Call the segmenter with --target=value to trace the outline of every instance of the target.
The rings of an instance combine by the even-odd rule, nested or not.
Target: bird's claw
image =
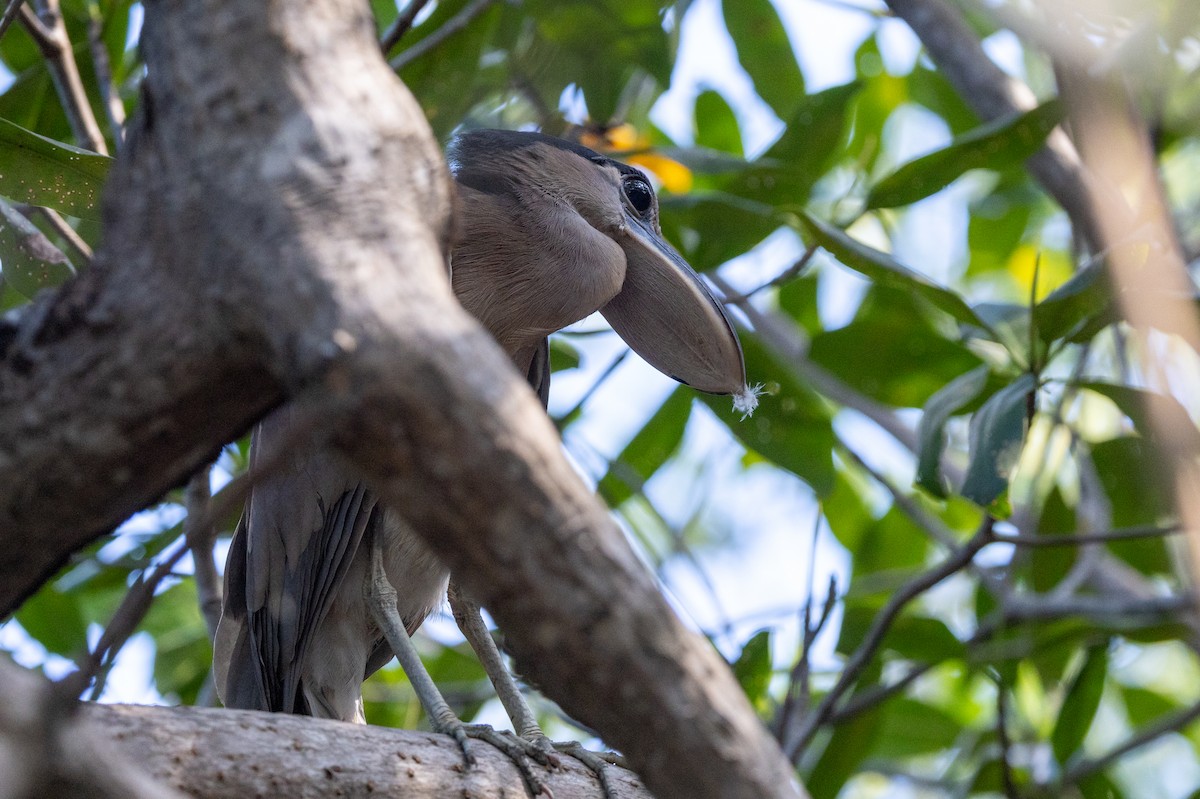
[[[543,765],[550,765],[551,761],[546,752],[534,743],[521,738],[510,732],[498,730],[489,725],[477,724],[464,724],[460,723],[444,731],[457,740],[463,753],[465,765],[469,768],[475,766],[476,760],[467,745],[467,739],[476,739],[490,744],[501,752],[512,762],[519,772],[530,795],[534,797],[543,795],[549,799],[553,799],[553,792],[532,769],[530,763],[531,759]]]
[[[580,743],[576,741],[555,742],[543,736],[539,742],[548,747],[553,751],[576,759],[593,772],[599,782],[605,799],[616,799],[617,795],[615,788],[610,779],[608,765],[615,765],[624,767],[624,757],[611,752],[595,752],[586,748]]]

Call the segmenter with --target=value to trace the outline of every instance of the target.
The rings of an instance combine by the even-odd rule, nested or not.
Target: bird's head
[[[512,356],[534,347],[548,335],[599,310],[621,337],[652,366],[679,381],[706,392],[745,395],[745,369],[741,347],[728,316],[700,278],[662,236],[655,192],[643,172],[574,143],[536,133],[484,130],[460,134],[447,153],[458,186],[462,221],[452,260],[453,286],[463,305],[483,322]]]

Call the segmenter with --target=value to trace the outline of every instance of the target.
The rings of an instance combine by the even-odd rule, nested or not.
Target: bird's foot
[[[469,768],[474,766],[476,761],[467,744],[468,739],[480,740],[491,745],[500,751],[514,764],[531,796],[536,797],[543,794],[548,799],[553,799],[553,794],[549,787],[534,771],[530,761],[535,761],[544,766],[554,765],[553,760],[556,756],[552,750],[548,753],[545,749],[510,732],[495,729],[489,725],[479,724],[464,724],[460,722],[441,731],[456,739],[462,752],[465,765]]]
[[[532,743],[545,753],[552,766],[561,767],[560,753],[579,761],[595,775],[599,783],[605,799],[617,799],[616,790],[610,778],[609,765],[616,765],[624,767],[625,763],[623,756],[610,752],[595,752],[587,749],[577,741],[556,742],[543,735],[533,738]]]

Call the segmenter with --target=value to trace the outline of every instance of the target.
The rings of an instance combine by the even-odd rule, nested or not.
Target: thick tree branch
[[[269,408],[291,397],[324,423],[334,445],[427,540],[505,631],[521,671],[627,757],[656,793],[694,797],[791,797],[800,794],[789,768],[712,646],[682,626],[604,508],[575,475],[540,404],[491,338],[455,303],[441,254],[449,236],[449,186],[443,162],[420,110],[381,59],[367,8],[357,0],[161,0],[147,5],[142,45],[147,65],[143,101],[111,179],[105,241],[92,270],[28,314],[8,336],[0,372],[0,430],[17,431],[0,439],[0,570],[13,577],[0,586],[0,607],[9,610],[72,550],[181,481]]]
[[[181,799],[182,795],[153,781],[112,743],[111,738],[94,724],[78,716],[73,698],[43,678],[12,663],[6,655],[0,655],[0,775],[0,796],[4,799],[22,799],[53,796],[61,799]]]
[[[449,736],[250,711],[182,707],[172,708],[91,704],[83,707],[81,715],[92,725],[102,729],[124,755],[156,780],[200,799],[241,799],[248,796],[285,796],[291,799],[321,799],[332,796],[393,796],[434,799],[451,796],[529,797],[514,764],[494,747],[475,741],[469,744],[477,763],[465,769],[457,743]],[[603,795],[593,773],[573,758],[562,758],[561,769],[536,769],[547,787],[559,798],[598,799]],[[633,773],[614,766],[607,771],[619,799],[650,799],[650,794]]]

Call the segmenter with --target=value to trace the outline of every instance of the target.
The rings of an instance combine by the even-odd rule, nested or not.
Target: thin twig
[[[562,430],[562,423],[573,418],[592,397],[595,393],[628,356],[631,351],[627,346],[587,389],[576,404],[564,414],[555,418],[556,425]]]
[[[208,628],[210,641],[215,640],[216,632],[222,609],[222,585],[217,572],[213,549],[216,542],[217,524],[211,524],[202,527],[199,523],[208,516],[207,511],[212,499],[210,484],[210,467],[206,466],[189,480],[185,493],[187,516],[183,524],[184,536],[193,555],[194,571],[199,606]]]
[[[12,23],[18,17],[18,12],[25,0],[10,0],[6,6],[2,16],[0,16],[0,37],[3,37]]]
[[[113,80],[108,51],[103,39],[104,21],[98,2],[89,0],[88,7],[89,16],[88,31],[88,40],[94,69],[106,119],[114,142],[114,148],[119,154],[123,144],[125,121],[125,108]]]
[[[1151,525],[1117,529],[1106,532],[1064,535],[1038,534],[1040,535],[996,534],[996,543],[1007,543],[1026,548],[1044,548],[1072,546],[1161,537],[1182,533],[1181,525],[1176,524],[1161,526]]]
[[[380,42],[381,51],[386,58],[399,41],[412,27],[415,19],[429,2],[429,0],[411,0],[403,12],[399,14],[382,36]]]
[[[768,281],[742,294],[725,294],[724,303],[729,304],[741,304],[765,289],[781,285],[802,274],[820,248],[816,243],[809,246],[797,261],[780,274]]]
[[[489,8],[496,0],[475,0],[453,17],[448,20],[436,31],[400,53],[389,61],[390,66],[397,71],[437,48],[452,36],[463,30],[477,17]]]
[[[788,690],[774,726],[777,738],[781,743],[799,732],[793,729],[809,710],[811,703],[811,650],[815,640],[827,623],[838,600],[836,577],[831,577],[820,616],[815,624],[811,620],[813,593],[812,577],[810,573],[808,595],[803,612],[803,637],[800,655],[790,674]],[[814,545],[811,557],[815,560],[815,543],[817,530],[814,526]],[[817,516],[818,525],[821,517]]]
[[[842,707],[830,712],[825,723],[834,725],[841,724],[866,710],[874,707],[907,687],[935,667],[938,663],[921,663],[914,666],[900,678],[886,685],[874,686],[853,696]]]
[[[102,154],[108,154],[104,139],[86,94],[61,12],[58,0],[41,0],[39,13],[35,13],[22,3],[18,11],[21,21],[37,45],[46,62],[62,106],[78,146]]]
[[[58,212],[51,208],[40,206],[30,206],[30,208],[40,214],[54,229],[57,234],[80,256],[83,266],[89,266],[94,254],[92,248],[66,221]]]
[[[993,528],[995,520],[988,515],[972,539],[944,560],[940,565],[909,581],[894,594],[875,617],[864,639],[847,661],[835,686],[827,693],[814,711],[808,716],[796,737],[786,745],[785,752],[792,763],[796,763],[834,707],[853,686],[879,649],[888,630],[908,602],[967,566],[979,551],[994,541]]]
[[[1008,718],[1005,683],[1001,674],[998,672],[994,675],[996,691],[996,730],[999,749],[1002,783],[1005,796],[1009,799],[1019,799],[1011,762],[1011,744],[1008,734]]]
[[[75,270],[68,257],[56,246],[25,216],[5,200],[0,199],[0,224],[7,225],[13,229],[18,240],[18,247],[30,257],[49,264],[61,264]]]
[[[1076,784],[1108,768],[1125,755],[1169,733],[1178,731],[1200,718],[1200,702],[1189,708],[1167,715],[1147,727],[1122,744],[1103,755],[1094,759],[1083,760],[1068,768],[1062,779],[1063,787]]]

